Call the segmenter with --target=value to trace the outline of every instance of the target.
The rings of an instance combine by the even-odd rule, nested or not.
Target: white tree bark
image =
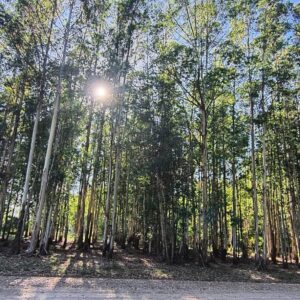
[[[32,253],[35,251],[38,239],[43,211],[45,203],[45,199],[48,180],[50,161],[52,150],[57,124],[59,110],[60,106],[61,92],[61,84],[63,73],[64,65],[65,65],[69,36],[72,13],[75,0],[72,0],[70,7],[69,14],[64,36],[64,42],[62,59],[59,72],[56,95],[55,99],[54,108],[47,148],[44,164],[40,190],[39,199],[36,217],[34,224],[30,245],[27,251],[28,253]]]

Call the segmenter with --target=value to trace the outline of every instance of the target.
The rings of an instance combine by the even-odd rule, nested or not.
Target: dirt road
[[[169,300],[182,299],[242,299],[270,299],[274,300],[293,299],[293,300],[300,299],[300,284],[286,284],[254,283],[236,282],[232,283],[226,282],[211,282],[163,280],[114,279],[82,278],[46,277],[24,277],[0,276],[0,299],[47,299],[51,300],[56,299],[70,299],[74,300],[79,299],[165,299]]]

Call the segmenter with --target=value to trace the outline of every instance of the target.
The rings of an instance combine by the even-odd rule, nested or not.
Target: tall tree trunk
[[[25,214],[28,198],[28,193],[31,175],[34,154],[37,134],[38,130],[38,125],[40,117],[45,90],[46,78],[47,65],[49,56],[49,51],[51,42],[51,38],[54,21],[54,17],[56,10],[57,4],[55,0],[53,6],[53,12],[49,30],[48,36],[45,53],[43,61],[41,78],[40,83],[40,88],[36,113],[32,134],[31,138],[30,149],[28,159],[25,179],[21,203],[21,208],[18,221],[17,229],[12,249],[13,253],[18,254],[20,251],[21,241],[23,234],[24,225],[25,219]]]
[[[18,107],[15,113],[14,122],[8,150],[7,158],[7,162],[4,171],[4,176],[0,189],[0,232],[2,231],[3,219],[5,207],[6,198],[7,194],[7,190],[11,176],[12,168],[13,155],[14,153],[16,140],[20,121],[21,107],[22,100],[24,95],[25,87],[25,82],[23,82],[21,88],[20,86],[21,91],[19,91],[20,95],[20,102],[18,103]]]
[[[237,210],[236,189],[236,149],[235,145],[236,131],[236,113],[235,109],[236,93],[235,84],[235,80],[234,78],[233,94],[234,98],[234,102],[232,108],[232,143],[233,141],[234,145],[232,148],[232,163],[231,167],[232,171],[232,222],[231,220],[232,226],[232,240],[233,256],[233,260],[236,261],[237,259],[237,216],[236,212]]]
[[[251,162],[252,184],[252,195],[254,215],[255,242],[255,258],[256,262],[259,262],[260,255],[259,254],[259,243],[258,245],[259,237],[258,214],[257,192],[256,171],[256,165],[255,142],[255,135],[254,112],[254,96],[253,87],[252,72],[250,64],[251,60],[250,43],[250,37],[251,17],[249,17],[247,28],[248,33],[247,34],[247,40],[248,62],[249,64],[248,69],[248,73],[249,93],[250,115],[250,126],[251,148]]]
[[[202,139],[201,143],[202,165],[202,193],[203,217],[202,238],[201,253],[204,264],[206,264],[208,259],[207,255],[208,245],[208,162],[207,139],[207,113],[205,108],[202,108],[201,111],[201,139]]]
[[[38,125],[41,109],[41,100],[38,104],[36,114],[31,140],[30,150],[29,155],[25,179],[21,203],[21,208],[15,237],[12,250],[14,254],[19,254],[20,251],[21,241],[23,234],[24,225],[25,219],[25,212],[28,199],[28,193],[32,167],[34,151],[36,140]]]
[[[113,134],[114,128],[113,120],[112,118],[111,124],[111,128],[110,147],[109,161],[108,172],[108,176],[107,189],[105,205],[104,222],[103,242],[103,256],[105,256],[106,255],[108,243],[107,242],[108,233],[109,225],[110,205],[110,200],[111,186],[112,176],[113,150],[113,146],[114,132]]]
[[[121,161],[120,163],[121,157],[121,152],[120,145],[118,142],[116,152],[116,154],[115,175],[114,186],[113,200],[113,204],[112,223],[112,228],[110,237],[109,248],[109,257],[112,257],[114,247],[114,243],[116,230],[116,223],[117,203],[118,191],[120,172],[120,167]]]
[[[5,238],[5,233],[7,229],[9,213],[9,208],[10,208],[14,192],[14,188],[15,178],[13,178],[11,185],[11,190],[9,194],[8,202],[6,206],[5,219],[3,228],[2,233],[2,240],[6,239]],[[18,196],[19,192],[18,190],[16,197],[16,203]]]
[[[84,230],[86,195],[87,197],[88,190],[90,171],[88,164],[90,144],[90,138],[91,130],[93,115],[93,99],[90,104],[88,122],[86,128],[86,139],[85,143],[82,163],[82,170],[81,185],[78,200],[78,207],[77,222],[76,243],[78,249],[83,249],[84,245],[83,240]]]
[[[262,73],[261,96],[261,106],[263,115],[262,142],[262,149],[263,171],[263,182],[262,186],[263,218],[263,259],[261,267],[266,269],[268,249],[267,248],[268,243],[267,238],[267,229],[268,223],[267,216],[268,218],[267,211],[267,161],[266,138],[266,134],[267,136],[266,127],[266,123],[265,100],[265,71],[263,67]],[[264,64],[265,50],[265,45],[263,48],[263,62]]]
[[[164,187],[160,179],[157,174],[157,189],[159,205],[159,214],[160,220],[161,234],[163,249],[163,255],[166,259],[169,264],[170,261],[169,249],[167,239],[166,218],[165,203]]]
[[[226,185],[226,161],[224,156],[222,161],[223,177],[223,193],[224,197],[223,208],[223,214],[224,218],[223,222],[224,222],[223,226],[224,226],[223,238],[222,257],[223,260],[226,260],[228,243],[228,234],[227,215],[227,204]],[[224,144],[226,143],[223,143],[223,151],[225,154]]]
[[[59,72],[56,94],[53,113],[50,132],[44,164],[42,177],[37,212],[32,233],[32,235],[29,247],[27,251],[28,253],[32,253],[35,251],[39,235],[42,216],[43,211],[45,203],[45,199],[49,173],[49,169],[52,150],[56,129],[60,105],[61,95],[61,83],[63,75],[64,67],[66,59],[70,28],[73,9],[74,4],[76,0],[72,0],[70,7],[68,19],[64,36],[64,41],[62,59]]]
[[[92,185],[91,192],[90,200],[88,210],[87,219],[87,223],[85,235],[85,248],[89,248],[91,242],[92,228],[94,212],[96,204],[96,187],[98,179],[99,167],[100,156],[102,148],[102,138],[103,134],[104,116],[105,118],[104,112],[101,117],[100,126],[100,128],[98,128],[98,137],[96,141],[96,148],[94,156],[93,173]]]
[[[47,216],[47,220],[45,226],[46,224],[44,231],[40,244],[40,248],[39,251],[41,255],[45,255],[48,254],[48,249],[49,239],[51,231],[52,223],[52,209],[53,207],[50,203],[50,207]]]

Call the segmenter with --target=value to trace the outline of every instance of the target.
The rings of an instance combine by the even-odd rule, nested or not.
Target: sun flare
[[[99,85],[100,86],[95,86],[93,92],[94,97],[97,99],[102,99],[108,96],[108,91],[106,87]]]
[[[88,94],[92,97],[93,100],[100,104],[109,104],[112,100],[112,89],[109,83],[101,80],[93,80],[88,83],[87,90]]]

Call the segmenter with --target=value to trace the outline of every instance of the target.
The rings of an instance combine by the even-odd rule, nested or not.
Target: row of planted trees
[[[0,118],[1,141],[0,231],[3,240],[13,240],[11,247],[16,254],[20,252],[24,237],[30,236],[28,252],[48,253],[50,240],[64,244],[72,240],[78,249],[87,250],[98,241],[103,241],[103,254],[111,256],[116,241],[122,248],[129,244],[143,248],[145,252],[162,255],[169,263],[192,258],[204,265],[211,259],[232,255],[234,260],[254,254],[261,268],[270,258],[274,263],[279,257],[285,263],[299,260],[300,240],[300,162],[299,85],[299,55],[297,51],[299,40],[299,6],[285,1],[250,0],[244,1],[144,1],[140,0],[104,1],[19,1],[0,5],[1,43],[1,59]],[[95,86],[105,83],[106,89],[101,96],[95,94]]]

